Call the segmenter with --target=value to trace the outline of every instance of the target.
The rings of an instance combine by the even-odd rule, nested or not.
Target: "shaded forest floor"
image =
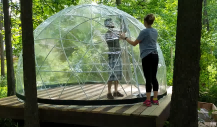
[[[61,127],[96,127],[94,126],[87,126],[81,125],[65,124],[58,123],[46,122],[41,122],[40,125],[40,127],[50,127],[54,126]],[[0,122],[0,127],[24,127],[24,121],[22,120],[7,120],[3,123]],[[166,121],[165,125],[164,126],[164,127],[168,127],[169,125],[169,121]]]
[[[66,124],[57,123],[47,122],[40,122],[40,127],[50,127],[54,126],[61,127],[95,127],[93,126],[86,126],[80,125]],[[0,123],[0,127],[24,127],[24,121],[22,120],[7,120],[4,122],[1,121]]]

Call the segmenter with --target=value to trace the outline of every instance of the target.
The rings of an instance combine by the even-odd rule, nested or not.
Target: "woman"
[[[156,77],[158,65],[159,58],[158,56],[156,42],[157,44],[158,33],[156,29],[152,28],[152,24],[154,23],[155,18],[153,14],[148,14],[144,19],[144,24],[146,28],[147,29],[142,30],[136,40],[134,41],[131,40],[122,33],[120,36],[120,38],[125,40],[130,44],[134,46],[136,46],[138,43],[140,47],[140,56],[142,60],[142,62],[143,72],[146,79],[146,91],[147,99],[145,100],[143,104],[147,106],[151,106],[152,104],[159,105],[158,100],[157,98],[158,94],[159,85]],[[150,100],[150,99],[152,87],[153,85],[154,96],[153,100]]]

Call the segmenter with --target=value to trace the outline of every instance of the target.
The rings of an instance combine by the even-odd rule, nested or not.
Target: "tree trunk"
[[[11,29],[10,25],[11,21],[9,15],[9,5],[8,0],[3,0],[3,4],[4,18],[5,35],[6,52],[7,68],[7,83],[8,91],[7,96],[10,96],[15,94],[15,79],[14,75],[13,60],[12,50],[11,37]]]
[[[121,3],[121,0],[116,0],[116,4],[118,7]]]
[[[209,23],[207,11],[206,6],[207,8],[207,0],[203,0],[203,5],[204,3],[203,7],[204,5],[204,10],[203,14],[204,18],[203,21],[203,25],[206,25],[207,31],[209,31]]]
[[[1,76],[4,77],[5,75],[5,68],[4,65],[5,67],[4,62],[4,45],[2,33],[3,27],[3,13],[2,9],[3,9],[1,5],[0,18],[0,32],[1,30],[0,36],[1,50]],[[2,0],[1,3],[2,5]]]
[[[25,127],[38,127],[40,126],[39,121],[38,110],[37,97],[36,78],[35,62],[34,43],[33,30],[32,11],[32,0],[21,0],[21,14],[22,34],[23,54],[23,64],[24,80],[25,100],[25,105],[24,115],[25,123]]]
[[[170,117],[171,127],[198,127],[198,115],[197,108],[198,104],[199,88],[199,82],[200,68],[199,64],[200,60],[200,44],[202,24],[201,25],[202,15],[202,0],[178,0],[178,12],[177,27],[176,44],[175,57],[174,66],[173,87],[173,91],[171,102]]]

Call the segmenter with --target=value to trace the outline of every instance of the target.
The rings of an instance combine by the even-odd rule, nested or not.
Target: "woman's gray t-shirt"
[[[137,38],[137,40],[142,41],[139,43],[140,51],[140,55],[141,59],[142,59],[148,55],[148,54],[153,53],[157,53],[157,47],[156,42],[157,44],[158,33],[156,29],[152,28],[147,28],[143,30],[142,30]]]

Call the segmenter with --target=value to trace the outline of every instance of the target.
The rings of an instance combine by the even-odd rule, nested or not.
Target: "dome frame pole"
[[[139,97],[142,97],[141,94],[139,86],[138,81],[136,70],[135,65],[135,60],[134,62],[135,59],[133,51],[133,47],[131,45],[130,47],[132,52],[132,56],[134,71],[135,73],[136,83],[138,87]],[[123,17],[122,16],[123,23],[127,24],[126,25],[127,31],[129,33],[129,37],[131,37],[130,30],[129,32],[128,25],[125,18]],[[131,95],[132,93],[132,83],[131,85]],[[125,42],[125,46],[126,48],[126,43]],[[126,40],[125,39],[125,41],[126,41]],[[126,49],[126,50],[127,50],[128,49]]]
[[[66,54],[63,46],[61,32],[60,27],[61,17],[59,20],[59,28],[60,40],[61,46],[65,56],[68,64],[71,71],[72,73],[73,71],[73,70],[68,59],[67,55]],[[79,84],[81,88],[87,99],[88,99],[88,97],[81,84],[83,84],[83,85],[85,84],[81,81],[83,83],[80,84],[79,82]],[[60,98],[66,86],[66,84],[61,92],[61,94],[59,95],[59,99]],[[76,76],[78,81],[79,81],[79,77],[74,74],[75,78]],[[64,12],[61,12],[60,16],[62,16],[62,13]],[[73,75],[73,73],[70,74]]]

